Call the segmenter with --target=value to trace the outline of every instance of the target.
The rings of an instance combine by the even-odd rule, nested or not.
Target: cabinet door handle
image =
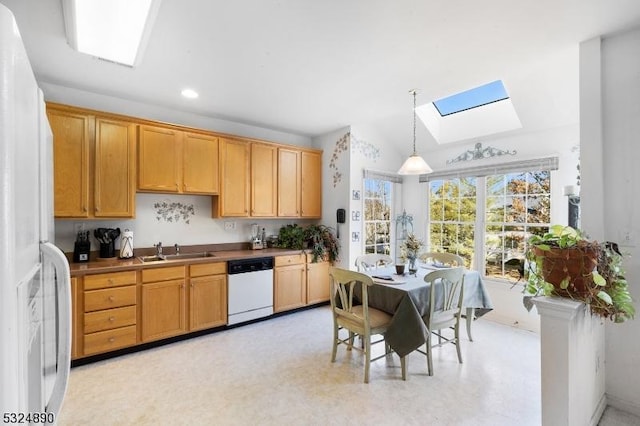
[[[109,278],[108,281],[109,285],[113,285],[114,284],[114,280],[111,278]]]
[[[115,342],[115,338],[113,337],[111,337],[107,340],[111,343]]]
[[[115,299],[115,297],[113,296],[109,296],[108,299],[109,301],[113,302]]]
[[[116,321],[115,320],[115,318],[116,317],[113,316],[109,317],[109,321],[112,322]]]

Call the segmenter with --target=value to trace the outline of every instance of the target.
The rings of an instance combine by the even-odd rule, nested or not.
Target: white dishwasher
[[[254,258],[228,261],[228,325],[236,324],[271,315],[273,314],[273,267],[274,261],[273,257]]]

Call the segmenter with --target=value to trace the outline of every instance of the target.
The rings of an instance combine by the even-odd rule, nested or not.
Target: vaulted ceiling
[[[540,0],[534,1],[488,0],[484,1],[386,0],[163,0],[140,66],[131,69],[75,52],[66,42],[61,2],[52,0],[0,0],[15,13],[37,80],[131,100],[155,104],[209,116],[311,136],[322,134],[350,124],[375,126],[386,139],[401,141],[400,150],[410,152],[412,101],[408,90],[418,88],[418,105],[465,89],[502,78],[524,127],[514,132],[529,132],[578,123],[578,45],[581,41],[640,25],[640,3],[636,0]],[[418,152],[437,148],[437,144],[422,124],[418,128]],[[195,100],[182,99],[180,91],[187,86],[196,89],[201,96]]]

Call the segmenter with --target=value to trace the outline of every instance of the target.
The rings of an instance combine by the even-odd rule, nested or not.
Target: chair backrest
[[[445,326],[455,322],[456,317],[460,314],[462,307],[463,295],[464,291],[463,280],[465,271],[465,267],[457,267],[438,270],[429,273],[424,277],[424,281],[430,284],[430,310],[427,325],[433,330],[431,326],[435,324]]]
[[[442,264],[453,267],[464,267],[465,265],[464,259],[460,256],[456,254],[451,253],[433,252],[428,252],[421,255],[420,258],[424,263],[433,263]]]
[[[382,267],[389,266],[393,264],[393,259],[388,255],[375,253],[358,256],[354,264],[359,272],[368,271]]]
[[[368,302],[368,287],[374,284],[370,276],[357,272],[335,267],[329,267],[330,285],[331,305],[334,316],[339,325],[352,329],[368,326],[369,321]],[[362,304],[362,317],[358,316],[353,313],[353,307]]]

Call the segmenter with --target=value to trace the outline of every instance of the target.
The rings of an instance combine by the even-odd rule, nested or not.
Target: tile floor
[[[370,384],[363,384],[362,355],[356,351],[349,353],[341,346],[335,363],[330,363],[332,324],[330,309],[326,306],[280,317],[72,369],[68,391],[59,419],[59,425],[269,425],[336,425],[359,424],[395,425],[540,425],[539,339],[536,334],[480,319],[474,323],[474,342],[463,339],[463,364],[458,364],[454,346],[435,349],[434,377],[427,376],[425,356],[415,353],[409,356],[409,381],[401,381],[399,359],[394,355],[372,364]]]

